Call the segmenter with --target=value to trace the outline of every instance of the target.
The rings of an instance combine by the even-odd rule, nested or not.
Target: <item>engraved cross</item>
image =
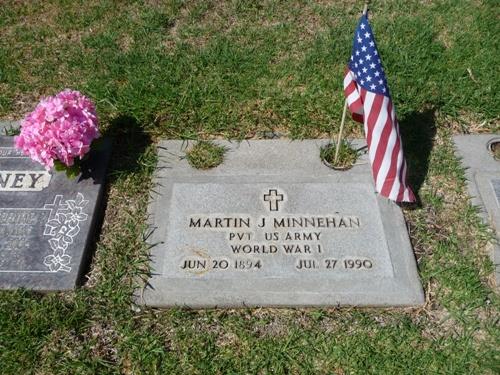
[[[270,189],[268,194],[264,194],[264,201],[269,202],[270,210],[271,211],[277,211],[279,210],[278,203],[284,200],[284,195],[282,194],[278,194],[278,191],[275,189]]]
[[[61,201],[63,197],[62,195],[56,195],[53,203],[44,205],[44,209],[49,210],[50,210],[49,219],[50,220],[54,218],[56,214],[57,210],[62,209],[62,210],[66,210],[67,208],[67,204],[62,204]]]

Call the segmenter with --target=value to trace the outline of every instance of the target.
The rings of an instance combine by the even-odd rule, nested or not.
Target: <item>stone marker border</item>
[[[6,131],[13,129],[18,129],[20,125],[20,122],[18,121],[0,121],[0,136],[7,136]]]
[[[493,248],[490,255],[495,267],[495,280],[497,285],[500,285],[500,202],[495,190],[495,181],[500,180],[500,161],[494,160],[488,148],[488,143],[493,139],[500,139],[500,134],[481,134],[477,135],[458,135],[454,136],[454,140],[457,154],[460,158],[465,169],[467,183],[472,205],[480,207],[480,215],[482,219],[487,225],[491,225],[496,231],[496,243],[493,244]]]
[[[149,222],[152,232],[147,241],[151,245],[152,275],[145,287],[137,292],[137,303],[160,307],[186,306],[194,308],[217,307],[273,306],[278,307],[297,306],[412,306],[424,304],[424,297],[404,218],[399,207],[386,199],[373,195],[381,217],[393,270],[394,277],[382,278],[360,282],[344,281],[322,286],[317,293],[313,288],[306,290],[294,290],[292,282],[290,287],[284,287],[280,281],[286,283],[287,279],[266,279],[272,286],[264,288],[261,282],[251,285],[246,279],[195,279],[162,277],[162,268],[168,252],[163,243],[165,239],[162,234],[168,232],[168,225],[162,224],[162,219],[168,221],[171,193],[175,184],[248,183],[274,183],[286,180],[298,184],[313,182],[335,184],[353,184],[374,190],[370,168],[365,155],[356,166],[347,172],[335,171],[325,166],[319,158],[319,150],[329,140],[310,140],[300,141],[274,140],[244,141],[240,143],[223,141],[217,142],[228,149],[224,164],[207,171],[196,170],[189,166],[185,157],[186,141],[166,140],[159,143],[159,161],[154,192],[149,207]],[[363,146],[358,140],[354,145]]]
[[[111,141],[106,139],[101,150],[94,151],[89,162],[90,171],[88,176],[80,176],[73,180],[67,178],[64,172],[47,171],[41,166],[13,148],[13,137],[0,136],[0,171],[6,172],[19,171],[35,171],[45,176],[35,188],[18,183],[15,189],[4,188],[0,193],[0,213],[7,214],[11,212],[36,213],[35,224],[24,224],[31,227],[23,243],[2,242],[5,238],[0,239],[0,252],[0,289],[23,288],[45,292],[49,291],[70,290],[83,282],[82,277],[91,255],[90,251],[101,220],[106,171],[111,152]],[[7,230],[13,230],[13,223],[6,223]],[[17,238],[16,234],[10,236],[11,240]]]

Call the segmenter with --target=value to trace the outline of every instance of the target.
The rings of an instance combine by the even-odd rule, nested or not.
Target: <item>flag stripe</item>
[[[385,154],[388,146],[384,143],[379,143],[377,148],[375,157],[373,163],[372,162],[373,174],[376,182],[379,174],[380,168],[382,165]],[[385,112],[385,121],[383,131],[380,138],[388,138],[391,134],[391,120],[389,116]],[[389,103],[389,109],[393,106]]]
[[[392,176],[394,171],[392,170],[397,166],[394,162],[394,154],[398,152],[397,141],[397,135],[391,124],[385,128],[388,129],[387,141],[381,142],[378,144],[378,148],[381,149],[383,148],[383,154],[381,158],[381,164],[379,172],[376,179],[377,187],[381,194],[388,197],[388,194],[384,188],[385,185]],[[392,178],[391,182],[394,180]]]
[[[360,97],[357,87],[352,75],[348,69],[344,79],[344,91],[346,94],[349,109],[352,114],[353,119],[359,122],[363,122],[362,117],[358,116],[363,114],[363,104]]]
[[[368,147],[369,158],[372,165],[372,172],[375,184],[375,189],[383,196],[398,202],[415,200],[413,193],[406,183],[407,167],[404,158],[399,130],[394,108],[390,97],[372,92],[358,85],[352,72],[347,68],[344,80],[344,91],[353,119],[363,123]]]
[[[388,197],[388,191],[383,189],[385,185],[389,180],[391,184],[395,180],[391,177],[393,170],[393,165],[391,156],[397,151],[394,133],[392,131],[387,141],[387,150],[385,154],[384,153],[384,158],[376,181],[377,189],[382,195]]]
[[[397,201],[404,200],[404,196],[405,186],[401,181],[406,181],[402,177],[401,173],[405,167],[405,163],[402,150],[399,143],[398,145],[399,149],[397,157],[395,166],[396,166],[396,171],[400,174],[394,179],[394,183],[392,187],[390,187],[390,191],[389,196],[393,199]],[[392,123],[398,124],[395,113],[394,108],[391,108],[390,114]],[[399,129],[396,125],[395,130],[397,135],[398,141],[400,140]],[[397,167],[401,165],[403,162],[403,168],[399,168],[397,171]]]
[[[405,191],[408,190],[405,185],[406,179],[404,172],[406,169],[406,162],[404,158],[402,147],[400,145],[400,150],[398,154],[397,166],[401,166],[398,171],[398,175],[396,181],[398,181],[398,186],[393,187],[390,195],[395,197],[394,199],[398,201],[408,201],[408,195],[405,199]],[[392,121],[396,124],[395,129],[397,133],[399,142],[400,138],[399,127],[394,109],[392,109],[391,114]]]
[[[394,140],[394,144],[391,152],[386,152],[385,156],[389,165],[388,168],[387,173],[382,184],[381,190],[381,194],[388,197],[392,199],[397,199],[397,196],[395,197],[391,195],[394,185],[400,184],[399,179],[395,179],[398,174],[398,166],[400,166],[400,159],[401,153],[400,140],[396,128],[392,124],[395,124],[394,120],[392,110],[388,111],[390,115],[389,116],[391,122],[391,136]]]
[[[381,181],[381,187],[380,191],[383,196],[387,196],[392,199],[391,192],[393,187],[396,182],[396,177],[398,173],[398,160],[400,160],[400,153],[401,149],[395,131],[393,131],[395,143],[392,149],[392,153],[387,153],[387,173],[383,181]]]
[[[366,97],[366,101],[364,105],[365,115],[367,119],[367,127],[368,131],[367,138],[367,143],[371,145],[375,135],[375,145],[379,143],[380,135],[379,128],[380,126],[377,122],[384,101],[384,97],[375,94],[367,91]],[[375,151],[375,148],[370,147],[370,161],[373,163]]]

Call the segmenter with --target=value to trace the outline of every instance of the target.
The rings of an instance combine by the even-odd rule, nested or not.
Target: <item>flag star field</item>
[[[355,31],[352,54],[348,64],[351,71],[355,76],[356,80],[360,86],[369,91],[387,96],[389,96],[389,90],[384,72],[371,28],[367,19],[364,15],[360,20]]]

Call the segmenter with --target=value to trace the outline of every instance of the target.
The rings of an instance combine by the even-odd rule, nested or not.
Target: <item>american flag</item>
[[[364,124],[364,128],[376,191],[381,195],[397,202],[415,202],[415,197],[407,182],[407,166],[404,158],[402,144],[397,119],[379,54],[377,50],[372,30],[365,13],[360,19],[355,32],[352,51],[344,79],[344,90],[350,111],[353,119]]]

